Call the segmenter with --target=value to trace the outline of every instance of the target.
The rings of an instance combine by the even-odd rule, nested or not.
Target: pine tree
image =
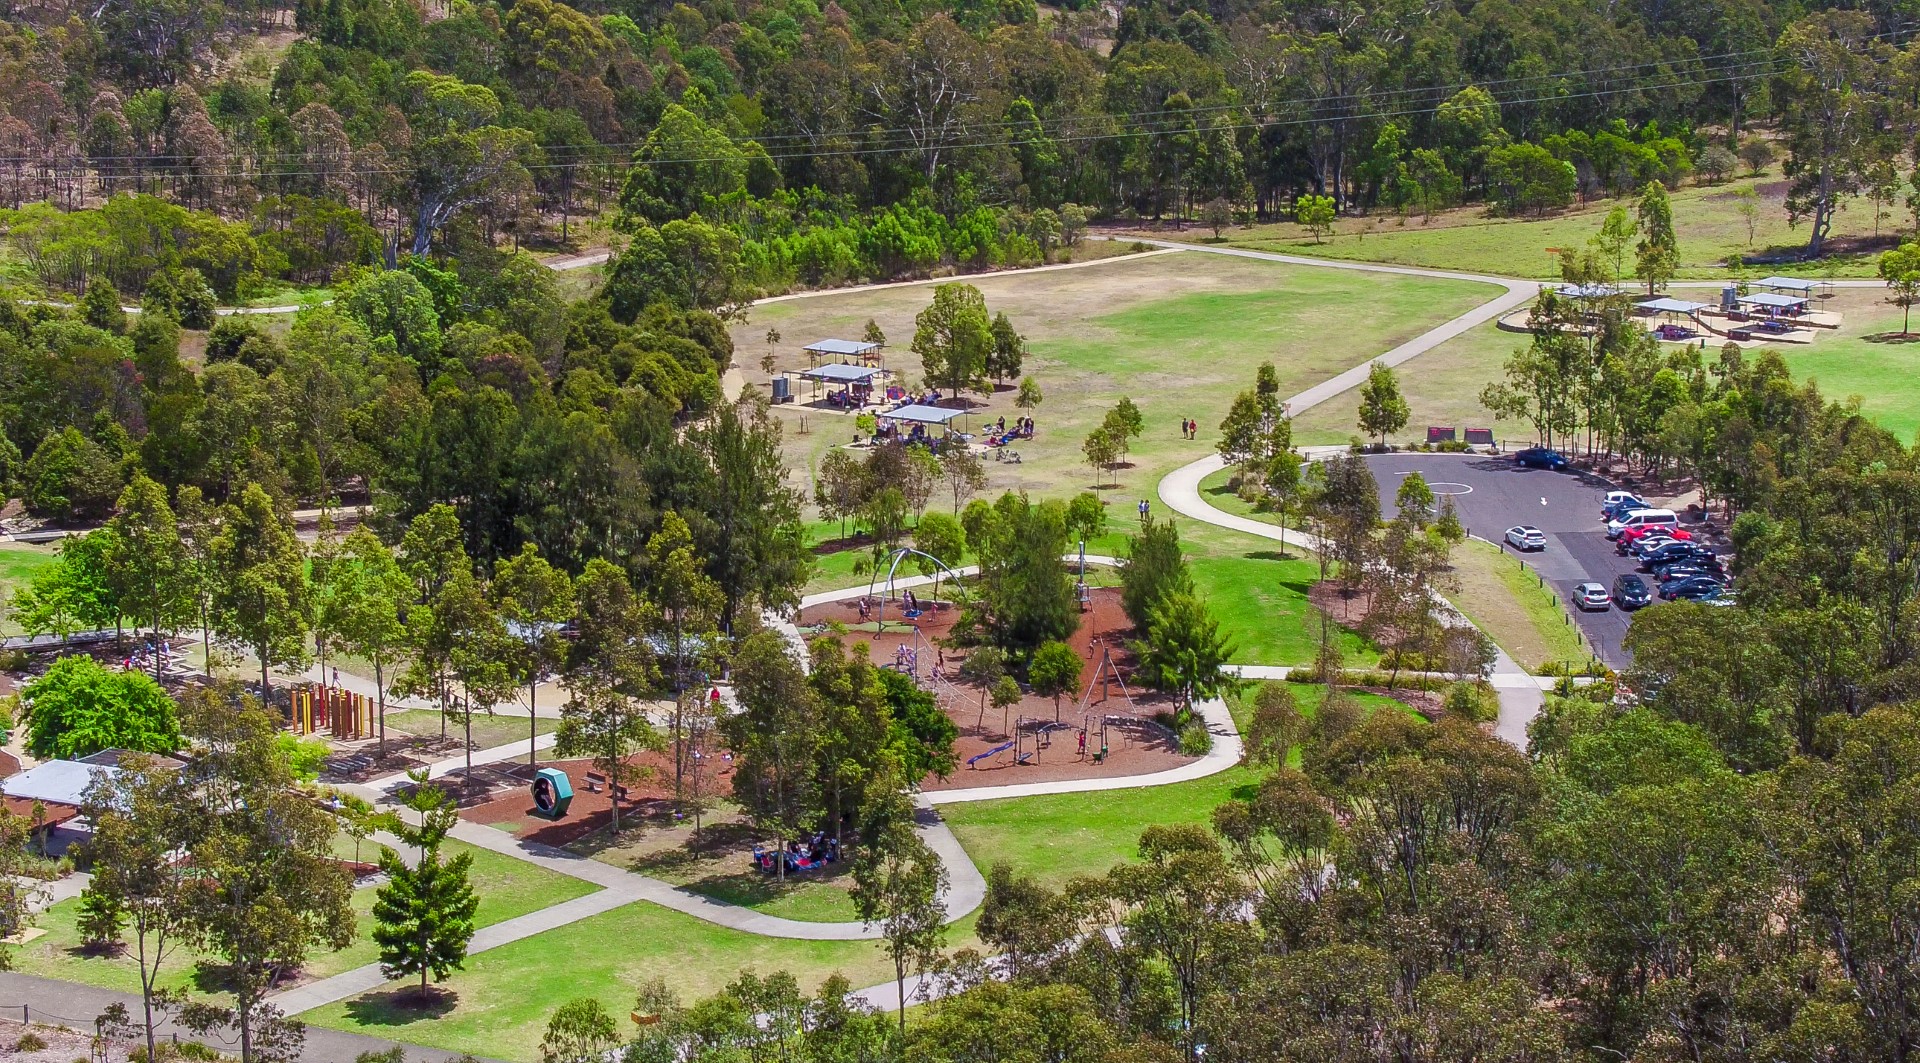
[[[476,928],[474,922],[478,899],[470,880],[472,854],[463,852],[449,860],[441,859],[441,845],[457,819],[456,809],[444,792],[415,777],[416,786],[408,806],[421,814],[418,826],[410,826],[395,816],[388,826],[404,843],[418,850],[419,858],[410,868],[394,849],[384,849],[379,864],[389,880],[378,892],[371,913],[375,922],[373,933],[384,975],[391,979],[419,974],[421,992],[427,989],[429,975],[442,981],[451,971],[462,968]]]

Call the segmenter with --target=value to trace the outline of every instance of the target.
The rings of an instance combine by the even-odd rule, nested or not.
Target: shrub
[[[16,1042],[15,1048],[18,1052],[25,1053],[43,1051],[47,1046],[47,1042],[34,1031],[30,1030],[22,1033]]]
[[[1211,751],[1213,740],[1210,732],[1203,720],[1195,719],[1189,721],[1179,734],[1179,745],[1181,753],[1188,756],[1203,756]]]
[[[1446,688],[1442,702],[1445,712],[1479,723],[1497,720],[1499,705],[1497,695],[1489,683],[1477,681],[1456,683]]]

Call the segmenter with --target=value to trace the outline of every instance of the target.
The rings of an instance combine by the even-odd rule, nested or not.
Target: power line
[[[409,167],[349,167],[322,169],[250,170],[231,166],[223,171],[191,174],[202,179],[407,176],[415,172]],[[1251,119],[1209,127],[1229,131],[1262,130],[1318,124],[1326,121],[1405,117],[1436,113],[1441,105],[1433,105],[1347,115],[1306,114],[1282,118]],[[766,156],[773,161],[807,158],[837,158],[892,154],[919,148],[917,143],[890,142],[839,149],[795,151]],[[1184,126],[1071,134],[1050,137],[1057,143],[1092,143],[1162,136],[1189,131]],[[101,167],[80,156],[70,156],[57,167],[93,173],[103,180],[164,175],[142,167]],[[1611,96],[1630,89],[1608,88],[1497,101],[1507,107]],[[738,161],[735,156],[706,155],[619,161],[614,168]],[[962,151],[1006,145],[1004,138],[958,139],[937,144],[940,151]],[[1729,73],[1720,77],[1661,82],[1660,88],[1703,87],[1751,76],[1743,73]],[[522,163],[528,171],[548,171],[573,168],[578,162]],[[54,160],[0,157],[0,165],[25,161],[45,167]]]
[[[1695,86],[1737,80],[1769,67],[1776,61],[1773,49],[1767,48],[1544,74],[1482,82],[1313,97],[1309,107],[1328,110],[1344,103],[1363,103],[1380,98],[1433,96],[1432,104],[1388,112],[1369,112],[1368,116],[1429,114],[1447,99],[1468,87],[1480,87],[1495,96],[1494,87],[1577,80],[1626,71],[1665,70],[1713,60],[1749,58],[1746,62],[1724,66],[1715,78],[1658,78],[1651,86],[1633,82],[1580,92],[1530,99],[1495,99],[1496,104],[1515,105],[1611,95],[1648,88]],[[864,155],[919,147],[912,138],[919,132],[909,126],[728,138],[733,145],[740,146],[846,139],[866,142],[857,152]],[[1201,116],[1252,110],[1248,104],[1235,102],[1190,108],[1061,116],[1038,123],[1049,139],[1084,140],[1074,129],[1081,124],[1120,121],[1138,123],[1167,117],[1182,122]],[[147,155],[81,156],[97,170],[102,163],[152,164],[196,161],[204,156],[162,153]],[[607,152],[638,149],[649,140],[580,145],[557,145],[541,149],[548,154],[599,156]],[[341,170],[256,172],[263,176],[323,175],[333,173],[375,174],[394,171],[349,168]],[[311,162],[316,153],[290,152],[246,153],[251,160],[294,159]],[[726,160],[722,156],[640,159],[642,165]],[[45,155],[0,156],[0,165],[36,164],[52,158]],[[973,131],[1017,128],[1020,123],[1005,119],[969,124]],[[848,151],[810,151],[769,156],[782,159],[811,155],[842,156]],[[565,158],[538,168],[564,168],[579,161]],[[1113,136],[1174,131],[1148,129]],[[1328,119],[1310,114],[1302,120],[1312,123]]]

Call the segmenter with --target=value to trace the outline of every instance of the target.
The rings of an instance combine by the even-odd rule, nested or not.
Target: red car
[[[1649,534],[1660,534],[1679,541],[1690,541],[1693,537],[1691,533],[1680,527],[1652,525],[1628,528],[1621,531],[1617,541],[1621,544],[1629,544]]]

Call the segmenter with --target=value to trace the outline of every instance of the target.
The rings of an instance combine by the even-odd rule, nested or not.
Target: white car
[[[1546,540],[1544,533],[1535,527],[1522,525],[1509,528],[1505,534],[1506,542],[1516,549],[1524,551],[1545,550]]]
[[[1584,611],[1605,611],[1611,607],[1611,595],[1602,584],[1595,582],[1584,582],[1574,588],[1572,598],[1577,607]]]

